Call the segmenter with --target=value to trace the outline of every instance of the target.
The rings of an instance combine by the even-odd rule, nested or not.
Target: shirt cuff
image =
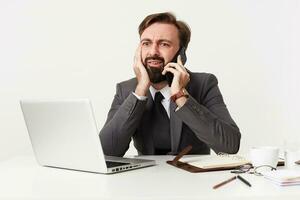
[[[179,110],[180,108],[178,106],[175,110],[175,112]]]
[[[133,92],[132,93],[138,100],[142,100],[142,101],[147,99],[147,96],[140,96]]]

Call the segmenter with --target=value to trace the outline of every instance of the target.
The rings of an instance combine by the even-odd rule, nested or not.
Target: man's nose
[[[158,45],[154,44],[153,44],[150,49],[150,53],[149,51],[150,55],[154,56],[152,55],[159,55],[159,50]]]

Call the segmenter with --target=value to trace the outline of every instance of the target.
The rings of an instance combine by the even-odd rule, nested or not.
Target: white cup
[[[300,165],[297,165],[295,162],[299,160],[300,160],[300,143],[299,141],[295,139],[296,140],[286,140],[284,143],[284,150],[285,164],[285,168],[292,169],[300,169]]]
[[[279,148],[277,147],[268,146],[265,146],[261,147],[255,147],[251,148],[250,153],[250,158],[251,162],[254,167],[258,167],[267,165],[272,167],[275,168],[277,167],[279,156]]]
[[[285,150],[284,154],[285,158],[285,168],[292,169],[300,169],[300,165],[297,165],[295,162],[300,160],[300,150],[295,151],[291,150]]]

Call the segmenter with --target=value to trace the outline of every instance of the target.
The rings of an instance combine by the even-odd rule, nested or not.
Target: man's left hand
[[[169,63],[165,66],[163,71],[162,74],[164,75],[168,72],[172,73],[174,76],[171,86],[171,95],[173,95],[177,93],[182,89],[186,87],[186,86],[190,80],[190,76],[189,74],[183,65],[180,55],[177,58],[177,63]]]

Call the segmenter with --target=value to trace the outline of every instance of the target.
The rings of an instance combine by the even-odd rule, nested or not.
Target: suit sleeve
[[[239,149],[241,135],[239,129],[231,117],[223,100],[223,98],[218,87],[218,83],[217,79],[214,75],[210,74],[204,82],[203,86],[204,96],[200,98],[201,97],[194,97],[190,96],[187,101],[180,109],[176,111],[176,115],[180,117],[183,121],[195,134],[200,140],[204,142],[217,153],[221,152],[230,153],[237,153]]]
[[[113,101],[110,109],[108,115],[106,122],[99,135],[103,149],[105,155],[116,156],[123,156],[126,152],[128,150],[131,138],[135,132],[144,112],[147,100],[139,100],[131,92],[127,97],[123,97],[121,85],[117,83],[117,90]]]

